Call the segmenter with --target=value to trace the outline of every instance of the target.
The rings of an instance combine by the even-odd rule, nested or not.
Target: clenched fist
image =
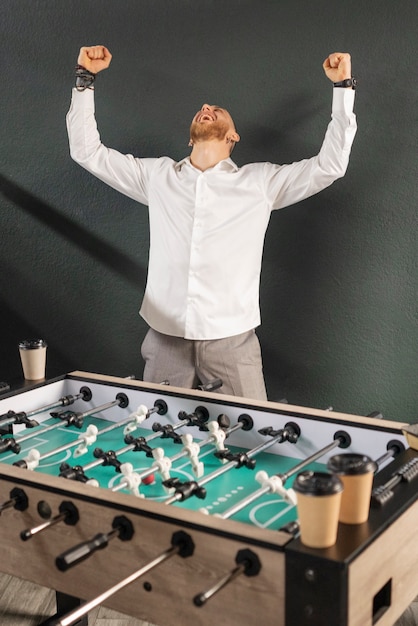
[[[89,71],[95,74],[109,67],[112,57],[109,51],[106,47],[99,45],[95,45],[97,46],[83,47],[80,50],[77,63]]]
[[[336,52],[329,55],[325,60],[323,64],[323,68],[327,77],[333,82],[338,82],[352,77],[351,70],[351,57],[349,53]]]

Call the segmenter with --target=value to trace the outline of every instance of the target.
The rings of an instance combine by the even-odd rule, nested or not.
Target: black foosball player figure
[[[356,129],[356,120],[353,110],[356,81],[352,78],[350,54],[337,52],[329,55],[323,63],[324,74],[333,84],[332,116],[320,152],[314,157],[290,164],[251,163],[238,168],[230,156],[240,137],[230,114],[224,107],[204,103],[194,116],[190,128],[190,155],[178,162],[166,156],[158,158],[139,158],[110,149],[101,143],[94,116],[94,90],[96,75],[110,65],[112,56],[106,47],[100,45],[80,48],[71,105],[67,118],[71,156],[77,163],[112,187],[149,208],[150,228],[150,249],[147,284],[140,312],[150,328],[141,347],[145,365],[143,380],[150,382],[169,380],[171,385],[193,388],[214,378],[224,381],[218,392],[262,400],[266,398],[260,346],[255,330],[260,323],[259,286],[264,239],[271,212],[301,201],[325,188],[345,174]],[[304,80],[307,62],[304,58],[300,68],[300,81]]]

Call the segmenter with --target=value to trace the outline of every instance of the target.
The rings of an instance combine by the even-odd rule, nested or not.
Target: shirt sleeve
[[[70,154],[74,161],[101,180],[118,191],[143,204],[148,205],[148,185],[151,172],[157,159],[152,158],[138,159],[129,154],[123,154],[102,144],[95,117],[94,91],[87,89],[81,92],[74,88],[72,92],[71,105],[66,117],[66,121],[69,140]]]
[[[290,164],[282,165],[276,165],[269,163],[264,163],[264,188],[268,202],[273,210],[282,208],[300,201],[313,195],[330,185],[337,179],[343,176],[347,170],[351,148],[357,130],[356,117],[353,111],[355,91],[351,89],[339,88],[334,88],[331,120],[328,126],[322,146],[318,154],[314,157]]]

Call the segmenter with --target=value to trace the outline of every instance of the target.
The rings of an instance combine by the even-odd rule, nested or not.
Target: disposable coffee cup
[[[377,464],[369,457],[363,454],[351,453],[343,453],[330,458],[327,464],[327,469],[339,477],[343,483],[344,487],[341,503],[339,521],[348,524],[361,524],[367,521],[369,515],[372,487],[374,474],[377,469]]]
[[[307,546],[315,548],[326,548],[336,544],[341,497],[343,490],[343,482],[335,475],[325,472],[304,471],[297,475],[292,487],[296,493],[301,542]]]
[[[46,366],[46,355],[47,343],[42,339],[33,339],[31,340],[24,340],[19,343],[19,349],[22,366],[24,377],[27,380],[40,380],[45,378]]]

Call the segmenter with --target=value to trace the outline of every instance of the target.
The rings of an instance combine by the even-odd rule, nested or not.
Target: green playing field
[[[41,454],[39,465],[34,471],[59,476],[61,463],[65,463],[70,467],[81,466],[87,478],[98,482],[99,487],[130,493],[128,489],[121,487],[125,476],[93,455],[93,451],[98,448],[106,452],[113,450],[121,463],[131,464],[135,472],[140,473],[149,469],[156,461],[146,456],[145,452],[129,450],[123,434],[125,424],[101,435],[102,430],[108,429],[112,422],[95,417],[86,417],[81,430],[72,426],[66,427],[55,419],[51,418],[32,430],[26,430],[14,436],[17,442],[31,434],[31,438],[21,442],[21,452],[17,455],[9,451],[0,457],[1,462],[12,464],[33,455],[33,449]],[[168,462],[170,476],[182,482],[195,481],[205,481],[206,496],[201,499],[193,496],[182,502],[176,502],[171,505],[196,510],[204,509],[207,514],[222,514],[252,493],[261,489],[262,485],[256,479],[256,475],[262,470],[271,476],[288,472],[297,464],[297,460],[281,455],[281,443],[274,443],[269,452],[262,452],[253,457],[255,468],[235,467],[229,462],[230,469],[219,476],[206,482],[207,477],[224,465],[215,455],[216,449],[211,442],[200,447],[199,460],[204,466],[203,477],[198,478],[193,474],[191,462],[188,454],[173,462]],[[266,493],[233,515],[231,519],[275,530],[296,519],[296,507],[275,493]],[[148,429],[138,428],[131,433],[135,438],[142,437],[147,438],[150,448],[163,448],[165,460],[170,458],[182,451],[182,445],[169,438],[162,439]],[[164,503],[172,494],[162,484],[162,477],[157,468],[153,471],[154,480],[148,484],[139,484],[140,496]],[[99,432],[96,440],[82,456],[74,456],[80,437],[92,423]],[[249,452],[233,446],[234,432],[224,442],[230,453]],[[188,432],[193,435],[193,429],[184,425],[177,432],[178,436]],[[49,455],[51,451],[67,444],[74,444],[65,450]],[[309,469],[324,470],[324,466],[318,463],[311,463]],[[285,483],[286,490],[292,486],[293,475]],[[210,433],[200,433],[200,438],[210,438]],[[55,429],[43,433],[44,429],[55,424]],[[260,444],[272,438],[260,436]]]

